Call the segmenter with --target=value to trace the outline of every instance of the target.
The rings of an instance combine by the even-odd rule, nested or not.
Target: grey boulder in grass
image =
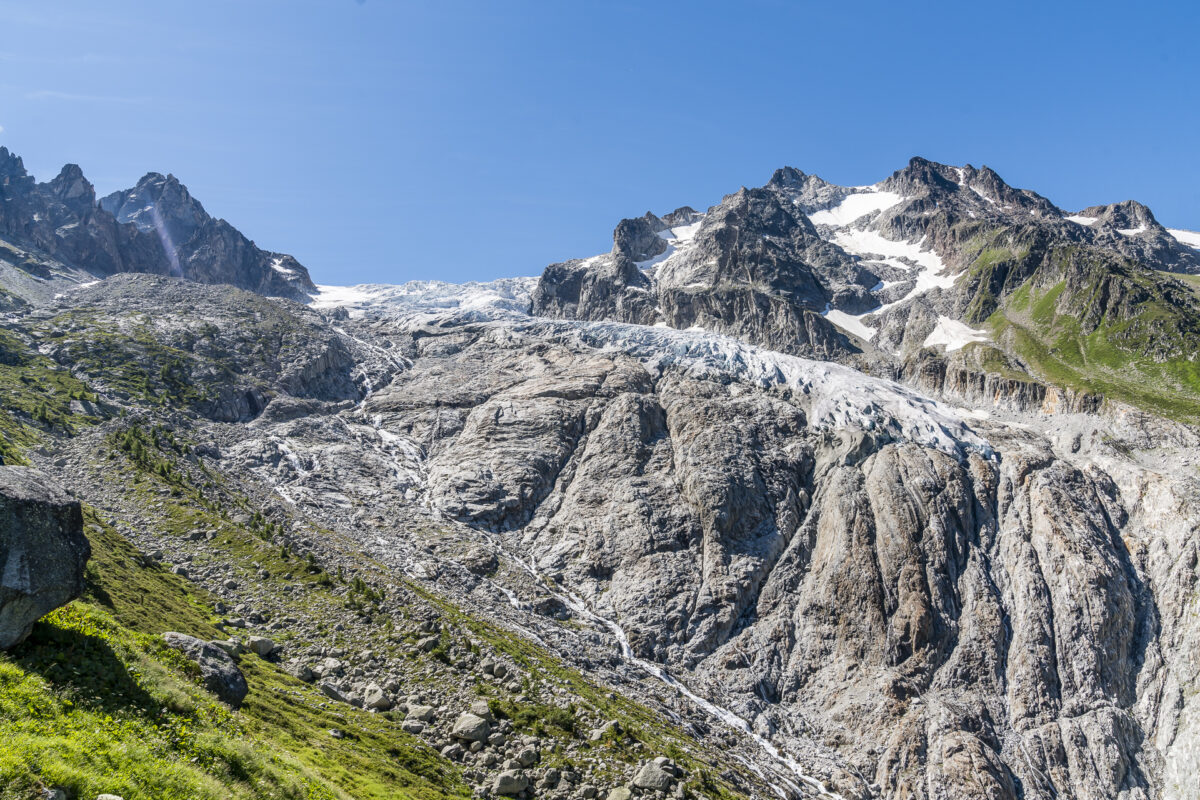
[[[24,640],[40,617],[80,596],[84,588],[84,568],[91,553],[90,545],[83,533],[81,505],[39,470],[17,466],[0,466],[0,649],[10,649]]]
[[[199,666],[204,686],[221,700],[234,708],[239,707],[248,692],[248,687],[242,673],[231,656],[215,644],[181,633],[169,632],[162,635],[168,646],[179,651]]]

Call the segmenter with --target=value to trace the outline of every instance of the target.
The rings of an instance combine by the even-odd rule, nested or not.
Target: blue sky
[[[1200,14],[1195,3],[1121,3],[682,2],[299,0],[206,0],[202,2],[0,1],[0,142],[21,155],[34,175],[47,180],[66,162],[78,162],[102,194],[132,184],[146,171],[174,172],[214,214],[228,219],[264,247],[296,254],[320,283],[395,282],[418,278],[461,280],[536,274],[549,262],[607,250],[618,218],[690,204],[702,208],[742,185],[762,185],[777,166],[791,165],[842,184],[872,183],[919,155],[950,163],[988,164],[1014,185],[1035,189],[1067,209],[1132,198],[1146,202],[1167,225],[1200,229]]]

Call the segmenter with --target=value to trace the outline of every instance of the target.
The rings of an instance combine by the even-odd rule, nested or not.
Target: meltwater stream
[[[718,721],[748,736],[773,760],[819,797],[842,800],[840,795],[827,791],[819,780],[809,775],[797,761],[767,739],[754,731],[749,721],[693,692],[661,666],[637,657],[633,652],[626,634],[619,624],[592,611],[583,599],[568,591],[558,593],[548,588],[554,583],[539,572],[533,564],[507,550],[488,533],[484,533],[485,537],[505,555],[520,565],[533,579],[553,596],[581,617],[608,629],[618,642],[623,660],[644,670],[688,699]],[[771,783],[772,787],[784,800],[801,795],[801,785],[785,777],[787,789]],[[514,595],[504,587],[500,587],[512,604],[517,605]],[[746,764],[769,784],[770,780],[751,764]]]

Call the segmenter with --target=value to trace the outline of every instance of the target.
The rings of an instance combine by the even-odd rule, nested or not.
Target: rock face
[[[247,694],[248,688],[244,676],[231,656],[215,644],[177,632],[167,632],[162,635],[168,646],[181,652],[199,667],[204,687],[233,708],[239,707]]]
[[[99,276],[129,272],[168,275],[206,283],[229,284],[267,295],[303,299],[316,290],[305,268],[290,256],[263,251],[224,220],[212,218],[174,176],[149,173],[132,189],[115,193],[98,201],[93,187],[77,165],[67,164],[51,182],[39,184],[27,173],[20,158],[0,146],[0,237]]]
[[[79,596],[84,590],[84,568],[91,553],[90,546],[83,533],[80,504],[38,471],[26,467],[0,466],[0,649],[9,649],[27,638],[35,620]]]
[[[520,770],[506,770],[497,776],[491,790],[496,794],[506,796],[514,796],[519,794],[529,787],[529,781],[526,775]]]
[[[301,298],[315,290],[306,270],[292,256],[263,251],[226,221],[209,216],[202,206],[174,176],[148,173],[131,189],[114,193],[99,200],[100,207],[112,214],[119,223],[129,223],[145,234],[159,236],[172,268],[171,274],[204,283],[224,283],[267,295]]]
[[[676,780],[676,768],[666,757],[660,757],[644,764],[633,779],[634,786],[647,791],[668,791]]]
[[[620,623],[635,654],[687,674],[689,682],[768,730],[786,731],[801,718],[813,736],[837,745],[848,764],[842,790],[894,798],[1161,797],[1164,765],[1188,751],[1148,745],[1171,739],[1156,720],[1177,714],[1176,699],[1157,700],[1158,686],[1194,685],[1186,648],[1168,653],[1166,642],[1190,636],[1188,624],[1161,611],[1198,585],[1190,554],[1196,551],[1194,480],[1179,483],[1110,462],[1105,437],[1154,442],[1128,417],[1121,427],[1063,404],[1064,422],[1040,421],[1035,430],[977,420],[951,434],[962,447],[926,435],[949,421],[891,429],[909,401],[930,414],[916,395],[872,396],[879,416],[863,421],[846,404],[872,379],[846,368],[847,383],[782,382],[764,390],[751,376],[826,374],[835,368],[750,348],[725,351],[720,337],[616,325],[505,322],[421,328],[410,367],[369,398],[363,413],[378,414],[382,426],[430,444],[425,498],[450,518],[510,537],[548,578],[582,597],[596,613]],[[1158,514],[1177,505],[1182,509],[1168,531]],[[1021,412],[1048,404],[1044,394],[1030,401]],[[758,368],[754,352],[773,366]],[[1140,498],[1155,495],[1153,511]]]
[[[250,292],[157,276],[118,275],[72,294],[76,309],[89,308],[93,322],[84,328],[67,318],[49,355],[85,375],[92,375],[101,387],[107,362],[87,357],[103,331],[142,325],[140,314],[156,314],[162,309],[192,309],[175,320],[182,324],[166,326],[156,348],[135,345],[109,356],[147,373],[154,393],[170,396],[178,407],[186,407],[214,421],[248,421],[266,413],[274,419],[304,417],[332,403],[356,401],[366,389],[352,352],[357,346],[352,340],[335,332],[317,313],[296,307],[286,310],[277,303]],[[203,391],[190,391],[188,387],[203,387]]]
[[[618,223],[611,254],[548,266],[532,296],[532,311],[536,315],[585,320],[605,319],[649,325],[663,323],[676,328],[700,327],[739,336],[790,353],[837,359],[859,350],[819,314],[835,299],[839,307],[851,303],[855,285],[873,286],[880,280],[839,248],[823,240],[805,216],[776,191],[766,188],[740,191],[703,216],[675,211],[678,233],[653,214]]]

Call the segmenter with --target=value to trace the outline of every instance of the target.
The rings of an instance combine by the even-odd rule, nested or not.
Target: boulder
[[[617,787],[611,790],[610,790],[607,796],[607,800],[631,800],[632,796],[632,791],[626,787]]]
[[[344,672],[344,665],[340,660],[330,657],[326,657],[323,661],[318,664],[313,666],[311,670],[316,677],[334,677],[341,676]]]
[[[593,730],[589,737],[590,741],[597,742],[601,740],[610,730],[618,734],[622,732],[619,723],[615,720],[609,720],[599,727]]]
[[[270,655],[276,648],[276,644],[270,638],[255,636],[251,636],[248,641],[247,646],[249,650],[259,656],[264,658]]]
[[[492,788],[493,793],[501,795],[512,796],[519,794],[529,787],[529,781],[526,775],[520,770],[507,770],[497,775]]]
[[[235,639],[230,639],[226,640],[215,640],[210,643],[223,650],[235,659],[244,654],[245,649],[239,641]]]
[[[487,700],[481,700],[473,701],[469,709],[470,713],[485,720],[490,723],[495,723],[495,718],[491,711]]]
[[[486,740],[490,732],[490,723],[485,719],[472,713],[462,713],[456,721],[452,730],[452,735],[456,738],[471,742],[482,742]]]
[[[224,702],[235,708],[240,707],[249,689],[243,675],[232,657],[217,645],[182,633],[168,632],[162,635],[169,647],[179,651],[186,657],[198,665],[205,688]]]
[[[434,717],[434,710],[432,706],[415,704],[409,706],[406,717],[424,722],[431,722]]]
[[[288,668],[291,675],[299,680],[306,682],[310,682],[314,680],[315,676],[311,668],[307,665],[301,662],[295,662]]]
[[[674,769],[670,763],[661,759],[657,759],[644,764],[633,779],[633,785],[640,789],[655,791],[666,791],[670,789],[675,780]]]
[[[13,466],[0,466],[0,649],[12,648],[28,636],[34,623],[45,614],[81,595],[84,589],[84,568],[92,550],[83,533],[81,505],[37,469]]]
[[[467,550],[459,560],[472,573],[478,575],[486,575],[495,571],[499,565],[495,552],[481,546],[476,546]]]
[[[350,704],[350,700],[335,684],[328,682],[321,682],[318,686],[321,692],[331,699],[338,703]]]
[[[381,687],[373,683],[366,687],[363,697],[363,703],[366,708],[378,711],[386,711],[393,707],[393,703]]]

